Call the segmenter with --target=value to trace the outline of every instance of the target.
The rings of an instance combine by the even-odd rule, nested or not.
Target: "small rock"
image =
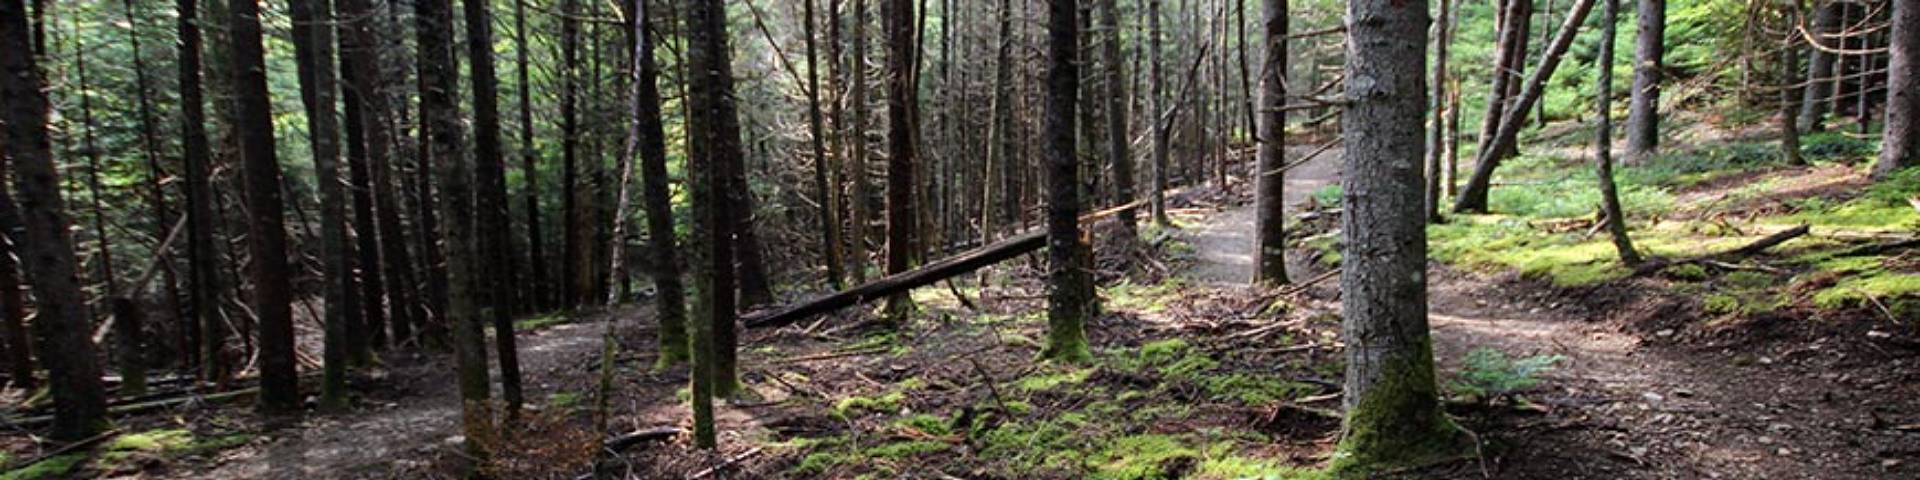
[[[1902,460],[1898,459],[1885,459],[1880,462],[1881,467],[1891,469],[1899,466],[1902,464]]]
[[[467,439],[462,435],[455,435],[446,438],[443,443],[451,446],[455,446],[463,444]]]
[[[1692,398],[1695,394],[1694,392],[1688,389],[1675,389],[1672,393],[1674,396],[1682,398]]]
[[[1652,392],[1645,392],[1642,396],[1644,400],[1650,403],[1655,403],[1663,401],[1664,397],[1659,394]]]
[[[1631,447],[1629,450],[1634,457],[1641,457],[1646,455],[1649,450],[1645,447]]]
[[[1770,365],[1774,363],[1774,359],[1764,356],[1760,356],[1757,360],[1759,364],[1764,365]]]
[[[1793,454],[1793,450],[1783,447],[1776,450],[1776,454],[1780,456],[1789,456]]]
[[[1676,332],[1672,329],[1662,329],[1656,332],[1656,336],[1663,337],[1669,337],[1671,336]]]
[[[1760,444],[1765,445],[1769,445],[1773,444],[1775,440],[1769,436],[1760,436],[1755,440]]]
[[[1871,330],[1866,333],[1866,337],[1878,339],[1890,338],[1891,334],[1890,333],[1877,330]]]

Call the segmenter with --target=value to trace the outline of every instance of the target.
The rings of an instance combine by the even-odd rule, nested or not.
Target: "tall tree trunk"
[[[149,83],[139,35],[139,15],[132,0],[122,2],[126,21],[131,60],[135,79],[135,92],[142,152],[147,164],[147,207],[154,215],[152,229],[157,246],[166,237],[174,224],[164,185],[166,173],[161,163],[161,150],[157,130],[157,124],[149,91]],[[160,272],[162,284],[159,290],[159,302],[165,313],[165,320],[176,320],[181,312],[177,279],[172,258],[157,250],[152,256],[159,260],[154,265]],[[134,395],[144,391],[146,354],[143,350],[134,358],[138,375],[123,378],[122,395]],[[131,334],[138,339],[146,335],[138,330],[123,330],[121,334]],[[181,324],[183,336],[193,330],[186,324]],[[192,343],[182,341],[180,345],[184,346]],[[128,295],[138,296],[138,291]]]
[[[535,311],[551,306],[551,294],[548,290],[547,269],[543,260],[546,254],[540,226],[540,185],[537,168],[539,154],[534,145],[534,129],[531,108],[531,94],[532,86],[529,73],[529,51],[532,45],[528,42],[525,8],[525,2],[515,2],[514,7],[516,65],[519,126],[527,236],[527,265],[528,281],[525,286],[527,296],[522,306],[527,311]]]
[[[660,323],[658,337],[660,353],[657,366],[668,366],[687,360],[689,356],[687,330],[686,295],[681,276],[682,268],[670,198],[670,181],[666,163],[665,133],[661,123],[662,114],[657,83],[659,70],[653,54],[655,40],[651,29],[643,28],[653,21],[651,9],[645,7],[646,0],[636,0],[641,7],[635,20],[637,24],[635,59],[637,72],[634,88],[639,155],[649,240],[650,271],[655,287],[655,314]]]
[[[1284,173],[1286,140],[1285,135],[1286,113],[1282,108],[1287,94],[1285,77],[1288,70],[1288,54],[1289,6],[1287,0],[1262,0],[1266,56],[1262,72],[1257,129],[1259,134],[1258,155],[1255,170],[1257,184],[1253,284],[1269,286],[1288,283],[1285,261],[1285,177]]]
[[[998,184],[999,208],[982,216],[990,219],[997,216],[1004,228],[1010,231],[1019,220],[1020,209],[1014,187],[1014,180],[1019,174],[1019,163],[1014,159],[1013,82],[1014,60],[1011,53],[1014,42],[1011,19],[1013,8],[1011,0],[1000,0],[997,16],[998,21],[992,107],[990,114],[989,157],[990,168],[999,176],[988,178],[983,182],[989,185]],[[990,224],[986,237],[992,237],[993,229]],[[988,203],[993,201],[993,195],[986,195]]]
[[[119,296],[119,276],[116,271],[111,238],[107,235],[105,207],[105,190],[101,175],[105,167],[102,162],[102,149],[98,146],[92,102],[91,86],[87,72],[90,48],[82,42],[77,17],[72,24],[74,31],[70,46],[74,54],[74,70],[80,91],[76,93],[79,101],[82,156],[87,157],[87,186],[92,216],[92,227],[99,266],[98,279],[104,287],[108,297]]]
[[[400,214],[402,208],[392,178],[400,173],[393,165],[396,138],[390,107],[389,85],[382,71],[385,21],[380,19],[381,10],[369,0],[343,0],[341,8],[346,17],[357,20],[342,24],[348,31],[342,38],[342,53],[349,93],[359,100],[368,189],[374,209],[374,228],[360,231],[362,249],[370,248],[366,238],[374,238],[378,252],[372,265],[364,263],[360,266],[366,282],[373,283],[375,278],[386,287],[388,326],[376,322],[371,312],[367,323],[371,340],[384,346],[382,328],[391,326],[391,340],[395,345],[412,341],[412,333],[423,319],[413,270],[414,260],[408,248]],[[377,299],[369,297],[368,302],[377,304]],[[362,259],[370,258],[363,250]]]
[[[1625,213],[1620,201],[1612,170],[1612,125],[1611,112],[1613,72],[1612,68],[1615,45],[1619,0],[1602,0],[1604,4],[1602,22],[1602,35],[1596,67],[1598,75],[1595,98],[1598,121],[1595,143],[1595,164],[1607,230],[1622,262],[1630,266],[1641,263],[1642,259],[1631,243],[1627,228]]]
[[[1820,48],[1811,48],[1809,61],[1805,77],[1807,84],[1804,88],[1801,109],[1798,113],[1798,129],[1817,132],[1824,129],[1824,120],[1829,99],[1834,93],[1832,77],[1835,73],[1836,54]],[[1831,39],[1827,37],[1840,29],[1840,2],[1830,1],[1817,5],[1810,31],[1806,32],[1816,42],[1822,45],[1832,45]]]
[[[1131,92],[1125,87],[1127,77],[1124,55],[1125,45],[1118,0],[1102,0],[1102,21],[1107,29],[1104,41],[1105,82],[1109,91],[1105,98],[1107,127],[1108,155],[1114,181],[1115,203],[1126,204],[1135,200],[1135,166],[1130,147],[1129,131]],[[1136,209],[1129,208],[1118,213],[1122,241],[1129,246],[1138,239]],[[1122,255],[1122,269],[1127,268],[1130,256]],[[1242,71],[1245,73],[1244,49]]]
[[[184,158],[188,223],[189,314],[197,323],[200,336],[199,355],[202,381],[217,382],[224,379],[230,368],[221,354],[227,338],[232,335],[221,313],[222,280],[219,265],[222,261],[221,251],[216,245],[218,219],[215,213],[212,186],[212,151],[206,127],[208,120],[205,111],[202,84],[202,39],[199,25],[204,19],[199,14],[197,0],[178,0],[179,100],[181,107],[181,131]]]
[[[1920,71],[1920,35],[1920,6],[1910,1],[1894,1],[1891,18],[1892,26],[1889,45],[1890,51],[1888,66],[1886,118],[1879,161],[1874,165],[1873,176],[1877,179],[1886,179],[1902,169],[1920,165]]]
[[[1431,90],[1429,114],[1431,118],[1426,143],[1426,162],[1425,209],[1428,222],[1437,224],[1442,222],[1442,169],[1444,114],[1447,98],[1447,75],[1452,21],[1450,0],[1441,0],[1438,10],[1439,19],[1433,27],[1434,63],[1430,86]]]
[[[244,172],[248,217],[248,238],[253,288],[252,307],[256,316],[261,384],[258,407],[263,413],[275,414],[295,412],[300,405],[291,304],[292,293],[281,185],[281,171],[276,152],[270,98],[267,83],[258,0],[232,0],[228,31],[237,110],[234,123]]]
[[[69,230],[71,224],[60,190],[60,182],[51,147],[48,125],[50,110],[36,56],[17,54],[32,50],[25,6],[21,0],[0,0],[0,50],[17,53],[0,56],[0,96],[7,99],[0,111],[0,144],[17,175],[13,179],[19,192],[25,232],[19,245],[26,276],[31,279],[38,308],[33,326],[43,364],[48,368],[50,392],[54,406],[53,438],[70,442],[87,438],[107,428],[104,389],[100,381],[101,372],[90,336],[88,308],[77,277],[76,256]]]
[[[1155,225],[1166,228],[1171,225],[1166,210],[1165,192],[1168,187],[1169,132],[1167,123],[1162,118],[1165,80],[1162,63],[1162,36],[1160,8],[1161,0],[1146,0],[1148,7],[1148,23],[1149,89],[1147,105],[1151,141],[1152,173],[1151,198],[1151,212]]]
[[[1807,165],[1800,151],[1800,132],[1798,122],[1802,92],[1805,87],[1798,75],[1801,71],[1799,50],[1803,48],[1799,34],[1795,28],[1800,21],[1801,14],[1798,3],[1794,2],[1787,9],[1783,18],[1784,23],[1779,56],[1781,72],[1780,83],[1780,102],[1778,115],[1781,127],[1781,136],[1780,145],[1782,157],[1788,165]]]
[[[580,14],[577,0],[560,0],[561,57],[560,128],[562,156],[561,188],[562,206],[560,216],[563,247],[560,264],[561,306],[568,308],[579,305],[582,294],[576,285],[578,263],[584,251],[578,240],[580,231],[584,226],[577,224],[580,216],[577,166],[580,146],[580,135],[578,106],[580,33],[577,18]]]
[[[742,156],[739,122],[735,107],[724,3],[720,0],[696,0],[688,3],[686,61],[689,74],[688,125],[692,138],[688,148],[694,174],[696,231],[706,233],[705,240],[696,246],[696,277],[700,282],[692,331],[694,352],[696,413],[696,444],[708,449],[713,446],[710,404],[702,409],[707,398],[729,396],[738,389],[734,358],[735,314],[733,245],[734,208],[726,191],[732,172],[725,171],[738,163],[728,160]]]
[[[493,325],[501,380],[502,396],[509,418],[516,414],[523,401],[516,341],[511,313],[510,290],[515,281],[510,241],[511,229],[505,182],[505,166],[501,143],[497,80],[495,72],[491,12],[484,0],[463,0],[464,23],[466,27],[472,97],[474,134],[473,179],[476,184],[473,203],[477,216],[472,214],[475,250],[468,258],[473,275],[472,294],[478,314]],[[463,202],[464,197],[449,197]]]
[[[1627,126],[1627,160],[1636,162],[1657,151],[1659,140],[1659,102],[1664,73],[1664,37],[1666,14],[1666,0],[1637,0],[1637,30],[1634,75]]]
[[[888,144],[886,206],[886,274],[891,275],[907,271],[911,266],[917,248],[915,244],[917,219],[914,190],[916,185],[914,178],[917,150],[915,135],[918,103],[915,85],[915,60],[917,47],[913,26],[913,0],[887,0],[888,9],[882,14],[887,40],[887,98]],[[911,298],[905,295],[895,295],[887,301],[888,320],[898,325],[913,308]]]
[[[1473,175],[1457,199],[1454,208],[1455,212],[1485,212],[1493,173],[1501,161],[1512,156],[1516,150],[1518,131],[1524,124],[1529,111],[1543,94],[1546,80],[1551,77],[1592,8],[1594,0],[1576,0],[1573,9],[1563,23],[1550,46],[1541,59],[1541,64],[1531,72],[1523,89],[1512,107],[1507,111],[1493,137],[1482,141],[1482,148],[1478,151]]]
[[[465,450],[479,462],[484,461],[487,453],[481,440],[491,429],[487,362],[483,328],[485,321],[478,294],[484,286],[476,250],[474,203],[471,182],[473,169],[462,149],[463,137],[457,93],[458,77],[454,63],[453,14],[450,0],[415,0],[416,28],[420,82],[420,118],[427,131],[426,141],[436,162],[446,216],[443,237],[446,241],[448,296],[450,310],[445,315],[452,333],[462,404],[462,425],[467,438]]]
[[[851,214],[849,238],[852,275],[855,283],[864,283],[866,279],[866,270],[871,260],[868,251],[869,228],[871,224],[869,184],[867,154],[868,144],[866,133],[868,115],[866,87],[867,79],[867,30],[868,20],[866,0],[853,0],[850,68],[848,72],[852,82],[848,101],[853,107],[849,147],[851,151],[848,173],[852,182],[850,198]]]
[[[27,314],[27,299],[17,258],[25,257],[20,245],[25,233],[20,211],[7,185],[12,178],[8,161],[0,161],[0,334],[4,334],[9,376],[7,384],[24,389],[37,387],[31,342],[25,321]]]
[[[844,262],[840,249],[841,241],[838,233],[839,217],[835,189],[829,186],[829,173],[835,170],[832,160],[827,153],[825,132],[821,108],[818,66],[819,59],[816,53],[814,0],[802,0],[804,16],[804,37],[807,58],[808,106],[810,142],[815,166],[813,177],[816,200],[820,206],[819,218],[823,244],[822,248],[828,284],[837,290],[844,287]],[[650,50],[635,53],[650,55]],[[652,81],[644,78],[640,81]]]
[[[349,362],[357,367],[373,364],[373,347],[387,345],[385,303],[387,289],[382,273],[379,237],[381,233],[374,212],[373,173],[369,171],[369,150],[378,150],[382,156],[386,155],[387,145],[374,145],[369,142],[369,131],[377,127],[370,124],[370,109],[385,107],[369,105],[370,91],[378,82],[370,72],[377,72],[378,65],[358,63],[364,55],[356,50],[376,47],[359,43],[364,34],[357,30],[368,28],[370,6],[363,0],[342,0],[336,9],[340,17],[352,20],[339,23],[338,46],[345,122],[347,162],[353,210],[354,249],[356,254],[361,310],[358,328],[348,332]],[[380,141],[388,141],[383,134]]]
[[[1503,0],[1498,28],[1498,39],[1496,47],[1494,72],[1480,135],[1478,137],[1478,152],[1488,151],[1512,104],[1513,82],[1521,78],[1527,55],[1528,34],[1533,0]]]
[[[1344,430],[1333,470],[1363,472],[1388,466],[1409,465],[1458,452],[1463,435],[1441,412],[1427,317],[1426,249],[1421,181],[1422,125],[1406,120],[1420,118],[1425,109],[1424,50],[1428,8],[1425,0],[1355,0],[1348,3],[1347,24],[1349,39],[1346,63],[1346,108],[1341,121],[1346,146],[1343,188],[1346,193],[1341,219],[1347,256],[1340,267],[1347,361],[1344,399],[1347,412]]]
[[[324,378],[321,391],[321,407],[329,409],[344,409],[346,405],[346,367],[349,332],[359,329],[354,318],[360,314],[352,279],[345,207],[348,200],[339,179],[340,141],[336,112],[336,82],[332,7],[328,0],[293,0],[289,3],[292,26],[292,42],[295,48],[301,94],[305,108],[310,143],[321,200],[321,234],[323,273]]]
[[[1048,256],[1048,341],[1040,356],[1070,362],[1082,362],[1090,359],[1084,324],[1092,312],[1093,292],[1090,258],[1081,239],[1078,218],[1080,207],[1077,160],[1074,150],[1074,104],[1079,86],[1079,76],[1076,57],[1077,9],[1073,0],[1048,0],[1046,56],[1047,61],[1043,135],[1046,160]]]

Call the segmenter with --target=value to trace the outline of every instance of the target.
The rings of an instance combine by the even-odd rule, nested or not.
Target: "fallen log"
[[[901,293],[960,275],[1037,250],[1046,245],[1047,236],[1045,231],[1035,231],[1019,235],[912,270],[891,275],[851,288],[780,309],[755,311],[743,316],[742,321],[747,328],[780,327],[799,320]],[[1082,223],[1092,222],[1143,205],[1145,200],[1136,201],[1084,215],[1078,220]]]
[[[196,402],[223,402],[259,393],[258,387],[242,389],[213,394],[176,397],[160,400],[116,406],[108,408],[108,414],[112,416],[122,416],[138,414]],[[0,419],[0,424],[16,428],[34,428],[48,424],[54,420],[52,415]]]
[[[1667,267],[1686,264],[1706,262],[1725,258],[1750,256],[1790,240],[1808,234],[1810,230],[1809,225],[1802,225],[1772,234],[1750,243],[1730,250],[1676,260],[1662,261],[1649,261],[1635,268],[1635,275],[1644,275],[1659,271]]]
[[[603,448],[615,452],[620,452],[639,444],[667,440],[684,432],[679,427],[662,426],[642,429],[611,437],[603,441]]]

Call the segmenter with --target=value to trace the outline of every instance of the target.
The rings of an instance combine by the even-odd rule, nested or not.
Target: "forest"
[[[0,0],[0,480],[101,479],[1424,479],[1920,479],[1920,0]]]

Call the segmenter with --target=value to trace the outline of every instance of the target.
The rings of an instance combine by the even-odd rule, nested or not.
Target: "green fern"
[[[1481,401],[1490,402],[1536,385],[1540,382],[1540,375],[1551,370],[1558,363],[1567,358],[1561,355],[1540,355],[1517,359],[1510,358],[1500,351],[1485,347],[1480,347],[1469,352],[1462,360],[1462,367],[1457,379],[1450,385],[1455,392]]]

